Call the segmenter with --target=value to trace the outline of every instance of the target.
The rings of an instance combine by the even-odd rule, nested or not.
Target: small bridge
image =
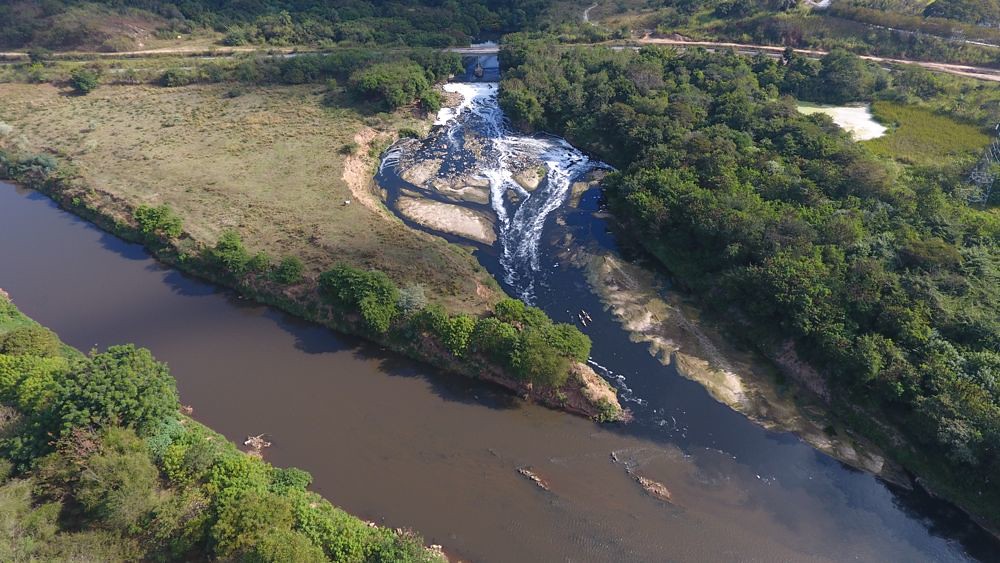
[[[494,44],[490,45],[463,47],[453,47],[445,49],[445,51],[457,53],[461,55],[494,55],[499,53],[499,46]]]

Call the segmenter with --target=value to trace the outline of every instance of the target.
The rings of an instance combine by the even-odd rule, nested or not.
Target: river
[[[158,264],[142,248],[122,241],[61,210],[39,194],[0,184],[0,283],[24,312],[58,332],[66,342],[83,350],[131,341],[149,348],[172,368],[183,403],[193,406],[195,417],[235,441],[263,432],[274,445],[265,453],[274,464],[300,466],[315,475],[314,489],[352,513],[391,526],[410,526],[457,557],[478,561],[850,560],[873,561],[958,561],[996,556],[998,545],[954,508],[920,493],[897,490],[818,453],[792,435],[767,431],[713,400],[697,385],[658,363],[616,325],[572,267],[556,264],[557,250],[546,230],[537,239],[538,270],[527,266],[522,276],[535,272],[530,298],[559,320],[568,321],[582,307],[591,312],[594,321],[585,329],[595,341],[593,359],[611,370],[637,420],[630,425],[603,425],[526,403],[486,384],[438,373],[380,349],[300,321]],[[613,246],[613,237],[586,210],[600,203],[587,195],[580,210],[555,213],[575,232]],[[669,486],[673,505],[646,495],[629,471]],[[501,251],[479,251],[483,262],[502,277]],[[549,484],[546,492],[516,472],[526,466]],[[529,287],[524,277],[515,277],[511,292]]]

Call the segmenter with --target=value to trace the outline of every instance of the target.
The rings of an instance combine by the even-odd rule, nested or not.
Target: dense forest
[[[996,0],[935,0],[927,5],[923,13],[928,16],[947,18],[965,22],[970,22],[984,26],[997,26],[1000,22],[1000,3]]]
[[[158,32],[168,37],[204,26],[226,34],[223,43],[230,45],[257,44],[276,45],[331,44],[335,43],[428,46],[439,47],[468,44],[470,39],[485,34],[496,34],[526,28],[548,5],[544,0],[455,0],[448,2],[417,0],[350,0],[339,2],[300,0],[255,1],[187,0],[178,2],[154,0],[19,0],[0,4],[0,47],[15,48],[29,46],[63,49],[97,45],[109,50],[121,50],[120,38],[104,37],[99,24],[87,25],[95,16],[103,19],[151,16],[160,26]]]
[[[610,208],[630,234],[668,269],[678,284],[701,297],[700,303],[736,337],[773,358],[795,356],[805,360],[823,375],[836,411],[891,450],[906,464],[931,479],[935,486],[1000,521],[1000,490],[993,485],[1000,477],[1000,216],[995,207],[969,206],[966,176],[975,154],[922,167],[900,167],[873,155],[822,116],[800,116],[791,95],[834,103],[876,97],[917,101],[935,96],[933,75],[914,69],[892,76],[841,51],[815,61],[788,55],[784,61],[694,50],[647,48],[637,52],[593,48],[558,51],[524,36],[510,38],[501,55],[505,70],[500,102],[513,122],[524,128],[554,132],[620,168],[604,182]]]
[[[339,509],[308,489],[312,477],[303,470],[278,468],[238,450],[222,436],[181,414],[174,380],[165,365],[156,361],[148,351],[127,344],[84,355],[62,344],[55,334],[26,318],[0,290],[0,536],[0,561],[153,561],[214,559],[264,562],[379,561],[436,561],[444,558],[425,549],[419,536],[371,526]]]

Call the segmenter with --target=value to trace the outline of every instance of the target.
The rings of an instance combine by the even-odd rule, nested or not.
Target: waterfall
[[[442,109],[435,124],[442,128],[442,135],[449,147],[455,147],[460,136],[475,135],[481,140],[481,150],[475,156],[475,176],[490,183],[490,205],[497,218],[499,260],[503,270],[504,279],[525,301],[532,302],[536,286],[542,275],[539,254],[539,247],[544,226],[549,215],[565,203],[570,193],[573,182],[595,168],[607,168],[604,164],[590,159],[563,139],[551,136],[530,136],[517,133],[510,128],[498,103],[498,83],[448,83],[444,90],[462,95],[463,100],[457,107]],[[514,178],[516,170],[542,167],[546,168],[544,179],[534,191],[526,191]],[[507,197],[508,192],[515,194],[517,199]]]

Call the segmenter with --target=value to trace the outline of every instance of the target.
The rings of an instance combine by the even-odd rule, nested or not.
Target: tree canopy
[[[999,507],[997,489],[986,484],[1000,472],[1000,223],[994,210],[971,207],[966,201],[964,168],[948,161],[932,169],[892,167],[852,140],[824,116],[800,116],[788,93],[832,102],[900,95],[887,75],[846,53],[836,52],[816,62],[791,56],[782,62],[727,53],[646,48],[637,52],[588,49],[554,51],[526,36],[508,42],[501,57],[507,67],[499,98],[512,121],[526,128],[553,131],[620,168],[604,181],[611,209],[631,235],[668,268],[680,285],[702,296],[706,309],[752,345],[772,356],[790,345],[805,360],[820,369],[840,405],[862,405],[895,422],[926,457],[945,461],[939,482],[968,491],[995,491],[985,506]],[[920,78],[904,72],[900,88],[934,89]]]

